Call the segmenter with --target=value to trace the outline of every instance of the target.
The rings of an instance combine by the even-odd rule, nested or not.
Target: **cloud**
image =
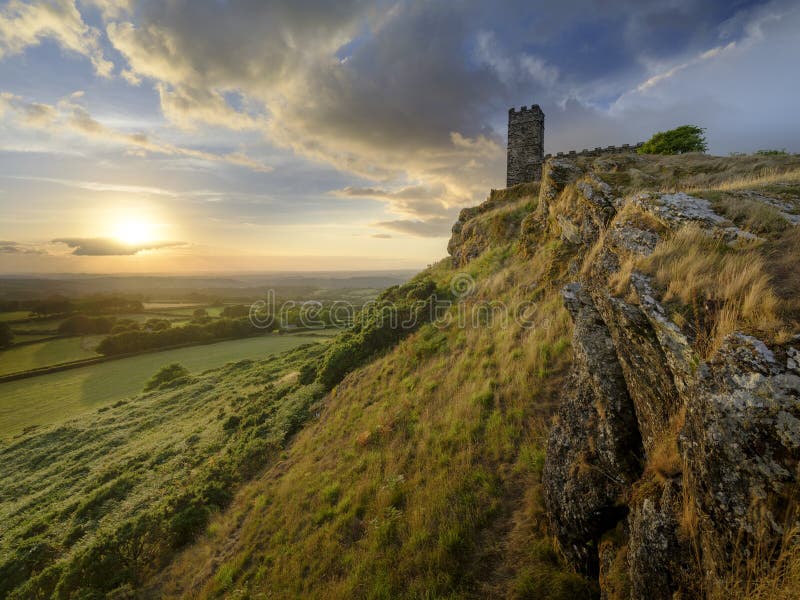
[[[45,252],[41,249],[35,246],[28,244],[22,244],[12,241],[0,241],[0,254],[28,254],[26,255],[35,254],[44,254]]]
[[[90,181],[77,180],[60,178],[25,175],[18,175],[0,174],[0,178],[18,180],[51,183],[90,191],[103,192],[112,192],[141,195],[152,195],[172,197],[178,197],[177,193],[164,188]]]
[[[800,22],[800,7],[794,2],[778,1],[765,4],[749,11],[741,26],[743,33],[739,39],[701,51],[684,61],[668,65],[619,96],[610,107],[607,115],[625,122],[627,128],[653,131],[692,122],[706,127],[712,152],[749,151],[767,147],[798,149],[797,142],[800,137],[800,121],[796,117],[796,99],[800,93],[800,80],[785,75],[796,70],[795,57],[800,55],[800,39],[796,36]]]
[[[155,250],[185,245],[181,242],[153,242],[138,244],[128,244],[109,238],[61,238],[52,240],[53,243],[59,243],[64,244],[73,250],[72,254],[76,256],[130,256],[146,250]]]
[[[522,81],[529,80],[538,84],[552,88],[559,79],[559,70],[540,57],[527,53],[513,54],[501,47],[493,31],[480,31],[476,37],[476,56],[479,61],[487,66],[496,73],[500,81],[509,86],[515,85]]]
[[[109,19],[118,18],[126,14],[131,12],[133,0],[79,0],[82,5],[92,6],[99,9],[104,18]]]
[[[639,110],[608,109],[622,93],[639,85],[655,88],[738,45],[736,38],[752,20],[751,12],[740,24],[728,23],[723,44],[715,27],[739,10],[721,2],[706,6],[664,0],[642,5],[631,0],[603,2],[603,19],[580,3],[544,4],[510,0],[501,12],[478,0],[462,2],[457,12],[444,5],[416,0],[401,3],[361,1],[251,4],[244,10],[211,0],[177,0],[169,5],[153,0],[142,0],[133,20],[107,24],[108,38],[126,62],[132,77],[152,81],[158,91],[162,113],[176,126],[190,129],[204,124],[239,131],[259,131],[269,142],[374,183],[334,191],[333,196],[370,198],[385,203],[395,230],[426,236],[447,234],[442,222],[461,207],[481,201],[489,188],[503,185],[505,117],[508,106],[539,102],[547,114],[547,146],[554,151],[640,141],[680,112],[664,107],[657,118],[642,117]]]
[[[373,223],[373,226],[381,227],[404,234],[420,237],[436,238],[449,236],[453,221],[451,218],[437,218],[424,221],[418,220],[400,220],[386,221]]]
[[[105,58],[100,41],[100,33],[96,28],[88,26],[84,21],[74,1],[70,0],[54,0],[47,2],[26,3],[19,0],[11,0],[0,8],[0,58],[22,52],[26,47],[39,45],[44,38],[53,39],[66,50],[86,56],[92,63],[97,74],[103,77],[110,77],[114,67],[113,63]]]
[[[155,154],[188,158],[215,163],[225,163],[239,166],[261,172],[269,172],[273,168],[252,158],[241,152],[217,153],[180,146],[156,139],[143,132],[130,132],[110,127],[95,119],[81,102],[83,92],[76,92],[62,99],[55,105],[51,105],[31,102],[19,96],[2,91],[0,98],[6,112],[11,112],[15,114],[20,125],[42,130],[52,134],[77,134],[86,139],[120,146],[135,154]]]
[[[377,233],[371,235],[372,238],[381,239],[390,239],[393,237],[389,234],[383,233]]]
[[[254,137],[362,180],[347,188],[337,177],[333,198],[368,198],[385,204],[388,216],[379,226],[407,235],[446,236],[451,218],[460,207],[481,201],[489,188],[504,185],[506,113],[508,107],[538,102],[547,114],[546,150],[559,151],[642,141],[656,130],[692,121],[708,127],[713,150],[741,149],[743,141],[762,135],[763,146],[791,147],[799,129],[791,103],[796,96],[790,76],[797,53],[797,23],[790,1],[756,3],[608,0],[597,6],[584,3],[507,0],[502,8],[477,0],[460,1],[457,11],[441,2],[380,0],[225,2],[214,0],[84,0],[101,12],[109,56],[118,57],[120,76],[143,94],[152,89],[164,118],[181,131],[200,131],[204,126],[229,129],[232,136]],[[0,106],[26,126],[121,146],[133,153],[183,157],[265,170],[265,165],[242,152],[214,153],[165,142],[151,132],[119,130],[90,114],[84,100],[72,97],[50,106],[10,97],[0,97]],[[19,12],[22,4],[14,2],[0,14]],[[61,18],[75,21],[69,10]],[[296,181],[299,192],[307,182]]]

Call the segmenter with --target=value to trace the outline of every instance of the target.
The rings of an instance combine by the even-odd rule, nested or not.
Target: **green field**
[[[46,339],[53,337],[53,334],[45,332],[39,333],[24,334],[16,333],[14,335],[14,343],[16,344],[28,342],[38,341]]]
[[[56,318],[40,319],[35,319],[22,322],[14,323],[12,325],[13,330],[36,331],[50,331],[55,332],[63,320],[63,317],[54,317]]]
[[[13,311],[9,312],[0,312],[0,322],[4,322],[20,320],[28,318],[30,315],[30,311]]]
[[[321,337],[295,335],[250,338],[152,353],[6,383],[0,384],[0,439],[6,439],[33,425],[51,424],[94,408],[126,398],[141,391],[145,383],[161,366],[177,361],[193,372],[199,372],[242,359],[258,359],[308,343],[321,341]]]
[[[54,339],[12,348],[0,352],[0,375],[29,370],[72,361],[100,356],[93,350],[104,336],[100,335]]]

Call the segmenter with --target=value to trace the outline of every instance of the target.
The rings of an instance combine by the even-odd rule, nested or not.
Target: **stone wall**
[[[509,187],[522,183],[541,180],[543,159],[544,121],[544,114],[538,105],[534,105],[529,108],[525,105],[518,111],[513,108],[509,109],[508,118],[507,186]]]
[[[625,144],[621,146],[610,146],[602,148],[598,147],[592,150],[584,149],[579,152],[575,151],[563,152],[559,152],[555,155],[551,154],[544,155],[544,159],[555,158],[594,157],[611,154],[630,153],[636,152],[644,143],[639,143],[634,145]]]

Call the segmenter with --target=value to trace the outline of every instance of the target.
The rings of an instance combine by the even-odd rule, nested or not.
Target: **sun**
[[[154,224],[140,219],[126,219],[118,222],[114,228],[114,237],[119,241],[125,244],[134,245],[152,241],[154,237],[155,228]]]

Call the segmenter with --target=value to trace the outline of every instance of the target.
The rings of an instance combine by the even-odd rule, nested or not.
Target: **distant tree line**
[[[105,314],[138,313],[144,310],[141,300],[119,295],[96,295],[75,299],[71,299],[61,295],[53,295],[43,299],[29,300],[6,300],[0,301],[0,312],[23,311],[28,311],[37,316],[48,316],[72,314],[76,312],[94,314]]]
[[[97,348],[98,352],[104,355],[116,355],[136,352],[190,343],[211,342],[215,340],[230,338],[240,338],[264,332],[254,326],[248,319],[234,319],[222,318],[206,323],[198,323],[194,322],[184,326],[149,330],[133,329],[110,335],[101,341]]]

